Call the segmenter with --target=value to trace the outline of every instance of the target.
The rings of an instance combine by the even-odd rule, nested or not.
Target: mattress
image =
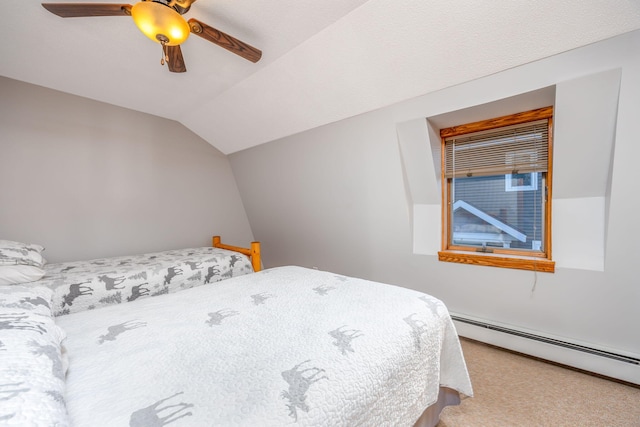
[[[198,426],[203,425],[226,426],[362,426],[385,425],[412,426],[437,399],[443,386],[469,397],[473,392],[456,331],[445,304],[431,296],[404,288],[305,268],[292,266],[276,268],[170,294],[58,317],[55,322],[68,335],[63,344],[69,359],[65,398],[72,426]]]

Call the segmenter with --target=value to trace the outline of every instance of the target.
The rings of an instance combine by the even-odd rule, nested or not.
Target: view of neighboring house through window
[[[551,203],[550,199],[551,177],[552,106],[540,109],[484,121],[467,124],[441,130],[442,147],[443,217],[443,247],[439,255],[440,260],[446,261],[545,271],[553,271],[554,265],[551,259]]]

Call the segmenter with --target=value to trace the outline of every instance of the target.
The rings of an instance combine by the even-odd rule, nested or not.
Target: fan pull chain
[[[168,56],[165,43],[161,43],[163,51],[163,55],[160,62],[162,66],[163,65],[165,64],[165,61],[168,65],[169,61],[169,56]]]

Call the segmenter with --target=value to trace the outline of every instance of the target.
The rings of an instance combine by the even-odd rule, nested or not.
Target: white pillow
[[[45,275],[45,271],[41,268],[29,265],[0,265],[0,285],[11,285],[31,282],[39,280]]]
[[[53,290],[43,286],[31,286],[17,285],[15,286],[0,286],[0,314],[17,310],[20,310],[32,312],[42,317],[53,317],[51,308],[52,304]],[[0,331],[7,331],[13,328],[2,328]]]
[[[43,246],[35,244],[28,244],[6,240],[0,240],[0,265],[29,265],[41,268],[44,264],[44,260],[41,253],[44,249]]]

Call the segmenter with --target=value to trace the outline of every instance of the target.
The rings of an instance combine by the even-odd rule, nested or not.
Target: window
[[[551,244],[552,106],[539,109],[440,130],[442,149],[442,182],[443,200],[442,249],[438,258],[443,261],[553,272],[555,263],[551,260]]]
[[[518,191],[537,190],[537,184],[538,180],[537,177],[537,173],[533,172],[524,174],[523,173],[505,174],[505,191]]]

